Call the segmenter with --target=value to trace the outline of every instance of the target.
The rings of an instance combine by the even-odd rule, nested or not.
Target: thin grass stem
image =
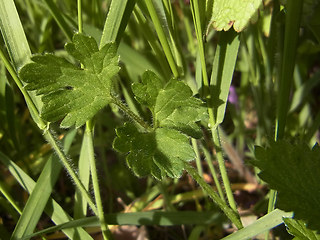
[[[168,42],[163,29],[161,25],[160,20],[157,14],[154,6],[152,0],[146,0],[145,2],[151,17],[152,21],[154,25],[159,38],[161,44],[168,61],[170,67],[173,74],[175,78],[178,78],[179,77],[179,73],[178,68],[172,53]]]
[[[91,173],[92,179],[93,187],[97,209],[98,217],[100,222],[103,238],[104,240],[113,239],[112,235],[107,225],[105,220],[102,202],[100,191],[100,188],[98,178],[97,169],[95,161],[94,153],[93,140],[93,125],[92,121],[87,121],[86,124],[86,128],[85,133],[87,136],[88,140],[87,144],[87,148],[89,159]]]
[[[208,78],[206,65],[205,58],[204,44],[203,44],[201,24],[200,15],[199,5],[198,0],[191,0],[190,2],[193,15],[194,23],[196,30],[196,34],[198,42],[200,57],[201,64],[202,68],[203,83],[205,88],[205,92],[204,93],[207,100],[209,117],[209,122],[213,140],[216,148],[216,154],[222,179],[226,192],[228,201],[233,210],[237,211],[236,203],[234,199],[229,179],[227,173],[221,148],[222,149],[219,137],[219,131],[217,127],[216,127],[214,115],[212,107],[210,106],[211,98],[209,89],[210,89]]]

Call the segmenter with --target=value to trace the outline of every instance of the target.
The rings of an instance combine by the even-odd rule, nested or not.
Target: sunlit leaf
[[[225,31],[229,30],[233,25],[235,31],[239,32],[243,30],[247,26],[250,21],[256,21],[258,14],[258,9],[262,4],[262,0],[215,0],[213,6],[212,17],[210,23],[212,23],[214,29],[218,31],[224,30]]]
[[[116,53],[116,46],[112,43],[107,44],[99,50],[96,41],[91,37],[86,36],[82,34],[75,34],[72,41],[65,46],[66,51],[83,65],[83,68],[76,66],[65,59],[51,54],[39,55],[32,57],[33,62],[26,65],[20,70],[20,76],[23,81],[27,83],[26,90],[35,90],[38,95],[43,95],[42,98],[44,105],[41,111],[41,117],[50,122],[54,122],[64,118],[61,123],[61,127],[70,127],[73,125],[79,127],[94,116],[96,113],[111,101],[111,94],[112,78],[119,71],[118,62],[118,57]]]
[[[143,75],[141,83],[134,84],[132,88],[136,98],[139,102],[149,108],[153,116],[153,128],[143,131],[139,130],[133,123],[128,123],[116,130],[117,136],[112,147],[121,152],[128,153],[127,160],[127,164],[137,176],[141,177],[151,175],[158,179],[162,179],[164,176],[175,177],[180,177],[184,168],[184,161],[190,161],[194,159],[195,154],[190,144],[190,137],[202,137],[201,129],[196,123],[206,117],[206,110],[202,101],[193,97],[190,88],[182,82],[172,79],[166,84],[162,83],[161,80],[153,73],[148,71]]]

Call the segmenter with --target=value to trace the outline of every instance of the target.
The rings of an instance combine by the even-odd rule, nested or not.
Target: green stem
[[[236,203],[234,199],[233,194],[228,176],[224,161],[222,150],[222,148],[219,135],[219,128],[214,128],[216,129],[211,128],[213,140],[215,146],[216,154],[217,159],[221,176],[225,189],[228,201],[231,207],[234,211],[237,211],[237,208]]]
[[[196,170],[186,162],[185,162],[184,166],[186,170],[190,175],[201,187],[212,199],[220,208],[238,229],[244,228],[243,227],[240,218],[237,212],[230,208],[219,196],[213,189],[210,185],[206,183],[204,179],[200,176]]]
[[[85,188],[79,179],[77,175],[73,169],[62,149],[60,148],[55,139],[53,133],[50,132],[49,128],[49,124],[44,122],[40,116],[38,110],[27,91],[24,89],[23,85],[18,76],[16,72],[11,65],[0,48],[0,57],[4,63],[8,71],[14,80],[23,95],[28,106],[30,112],[35,122],[38,126],[40,130],[42,130],[45,138],[49,143],[58,155],[64,166],[71,177],[75,184],[79,189],[85,197],[88,203],[92,210],[96,213],[96,208],[89,194],[85,189]]]
[[[93,124],[91,120],[86,122],[86,128],[85,133],[87,137],[88,141],[87,148],[89,159],[91,173],[92,179],[93,187],[97,209],[98,217],[100,222],[103,238],[104,239],[112,239],[112,236],[110,231],[106,223],[104,215],[102,201],[101,197],[97,171],[94,154],[93,139]]]
[[[216,154],[222,179],[226,192],[228,201],[233,210],[237,212],[236,204],[233,195],[230,183],[224,162],[223,155],[221,150],[222,148],[219,137],[219,132],[217,126],[216,128],[214,113],[212,107],[210,106],[211,98],[209,89],[210,89],[207,73],[205,58],[204,44],[203,44],[201,24],[199,6],[198,0],[191,0],[192,9],[193,13],[194,24],[196,29],[196,34],[198,42],[199,48],[200,58],[202,69],[203,82],[205,89],[204,95],[205,95],[207,101],[207,105],[209,117],[209,123],[212,135],[213,141],[215,145],[216,149]]]
[[[211,156],[208,150],[203,146],[202,145],[202,149],[204,153],[205,157],[205,159],[209,167],[211,174],[213,178],[219,194],[220,198],[225,202],[225,197],[220,183],[215,169],[213,165]]]
[[[82,33],[83,32],[83,28],[82,15],[82,5],[81,0],[79,0],[77,1],[78,17],[78,29],[79,33]]]
[[[41,130],[42,130],[46,129],[47,125],[47,123],[46,123],[40,118],[38,110],[30,96],[23,86],[23,85],[18,76],[15,70],[6,57],[1,48],[0,49],[0,57],[9,73],[12,77],[14,81],[18,87],[24,97],[29,109],[30,113],[32,116],[35,122]]]
[[[150,126],[145,122],[138,116],[132,111],[124,104],[118,98],[114,97],[112,97],[112,103],[119,107],[123,112],[129,116],[129,118],[130,118],[136,122],[142,127],[146,130],[148,131],[152,131],[152,127]]]
[[[87,191],[86,190],[82,183],[79,179],[76,173],[72,167],[71,164],[65,155],[63,151],[58,145],[55,138],[53,133],[52,133],[48,130],[44,130],[44,134],[43,134],[45,138],[55,151],[62,162],[68,173],[74,182],[75,184],[86,199],[90,207],[95,214],[98,215],[98,213],[95,205],[91,197]]]
[[[151,17],[153,24],[154,22],[155,29],[157,33],[161,44],[168,61],[169,64],[173,74],[175,78],[179,78],[179,74],[176,62],[175,61],[168,42],[165,34],[160,22],[159,18],[157,14],[154,6],[152,0],[146,0],[145,3],[147,7]]]

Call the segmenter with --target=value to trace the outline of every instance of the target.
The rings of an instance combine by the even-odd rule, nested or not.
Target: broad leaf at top
[[[223,30],[225,31],[229,30],[233,25],[235,31],[239,32],[243,30],[247,25],[251,21],[256,21],[258,14],[258,10],[262,4],[263,0],[214,0],[213,6],[212,17],[210,23],[213,24],[213,28],[219,31]]]
[[[153,128],[142,131],[131,123],[126,124],[116,130],[117,136],[113,145],[115,149],[121,152],[128,153],[127,160],[128,165],[138,177],[142,177],[150,174],[156,178],[161,180],[164,176],[175,177],[180,177],[184,168],[184,162],[194,160],[195,154],[190,144],[190,137],[201,138],[201,129],[196,123],[206,117],[206,109],[202,101],[193,97],[190,88],[182,82],[172,79],[166,84],[162,83],[161,80],[153,73],[148,71],[143,74],[141,83],[137,83],[132,86],[133,92],[137,100],[151,111],[153,118]]]
[[[90,119],[101,109],[111,101],[111,94],[112,78],[119,72],[117,50],[115,44],[109,43],[100,49],[93,38],[79,33],[74,35],[71,43],[66,44],[65,48],[68,53],[82,64],[83,68],[76,66],[65,59],[51,54],[37,55],[32,57],[33,62],[26,65],[22,68],[19,74],[23,81],[27,83],[26,90],[35,90],[38,95],[43,95],[42,98],[44,105],[41,111],[41,117],[50,122],[57,121],[64,118],[60,126],[68,128],[74,125],[78,127],[82,126],[86,121]]]
[[[308,228],[320,230],[320,183],[320,146],[315,146],[312,150],[305,144],[292,144],[283,140],[272,142],[269,148],[255,147],[255,154],[256,160],[252,162],[262,171],[259,174],[260,178],[269,184],[270,188],[274,189],[278,191],[277,203],[277,207],[285,211],[294,211],[294,218],[305,220],[307,224]]]

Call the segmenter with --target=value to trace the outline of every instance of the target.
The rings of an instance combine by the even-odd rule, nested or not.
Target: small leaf
[[[314,231],[311,230],[307,228],[305,223],[304,222],[300,220],[296,220],[291,218],[283,218],[285,224],[289,233],[294,236],[298,239],[303,240],[320,240],[320,235],[319,235]]]
[[[113,147],[120,152],[129,153],[127,157],[127,164],[137,176],[142,177],[146,176],[150,174],[156,178],[161,180],[166,174],[170,177],[180,177],[183,169],[183,161],[191,161],[195,157],[194,152],[189,142],[189,138],[185,135],[174,129],[159,128],[152,132],[139,132],[133,124],[127,122],[123,127],[116,129],[117,137],[114,142]]]
[[[37,55],[32,58],[33,62],[26,65],[20,70],[20,76],[23,81],[27,83],[26,90],[35,90],[38,95],[43,94],[42,99],[44,105],[41,111],[41,117],[46,120],[52,122],[57,121],[64,118],[60,126],[66,128],[74,125],[78,127],[82,126],[86,121],[90,119],[101,109],[111,101],[111,94],[112,78],[119,72],[117,50],[115,44],[111,43],[107,44],[99,50],[97,44],[93,38],[79,33],[74,35],[72,43],[66,44],[65,48],[68,53],[83,65],[83,69],[72,64],[63,58],[49,54],[43,55]]]
[[[146,71],[142,76],[142,80],[141,83],[134,83],[132,86],[133,93],[135,94],[135,97],[140,104],[148,106],[153,112],[153,110],[159,91],[164,87],[164,85],[160,79],[154,72],[150,71]]]
[[[193,97],[190,88],[182,82],[172,79],[165,86],[157,76],[152,71],[148,71],[143,74],[141,83],[137,83],[133,84],[132,88],[136,98],[140,103],[147,106],[151,111],[153,118],[153,128],[145,131],[137,128],[134,124],[128,123],[116,130],[117,137],[115,139],[113,145],[114,149],[124,153],[129,153],[126,159],[128,165],[138,177],[143,177],[150,174],[157,179],[161,179],[165,176],[174,177],[180,177],[184,168],[184,162],[194,160],[195,154],[190,144],[190,137],[201,137],[202,133],[200,127],[195,123],[207,117],[206,109],[202,101]]]
[[[227,0],[229,1],[221,0],[215,0],[213,4],[212,18],[211,19],[210,24],[213,24],[213,28],[219,31],[223,30],[225,31],[229,30],[233,26],[236,32],[240,32],[246,27],[250,20],[254,22],[257,20],[258,14],[258,10],[262,4],[262,0]]]
[[[319,146],[315,146],[311,151],[306,144],[292,144],[283,140],[275,142],[271,142],[270,147],[265,149],[261,147],[255,147],[255,154],[256,160],[252,163],[262,171],[259,174],[260,178],[268,183],[271,188],[278,191],[277,203],[277,207],[285,211],[294,211],[294,218],[305,220],[309,228],[320,230],[320,207],[320,184],[320,150]]]
[[[203,102],[199,99],[193,97],[191,89],[187,85],[180,81],[175,80],[171,80],[164,89],[160,90],[155,104],[154,111],[154,122],[155,126],[162,127],[172,128],[180,131],[186,134],[195,138],[200,138],[202,134],[200,127],[195,123],[202,120],[206,118],[207,110]]]

